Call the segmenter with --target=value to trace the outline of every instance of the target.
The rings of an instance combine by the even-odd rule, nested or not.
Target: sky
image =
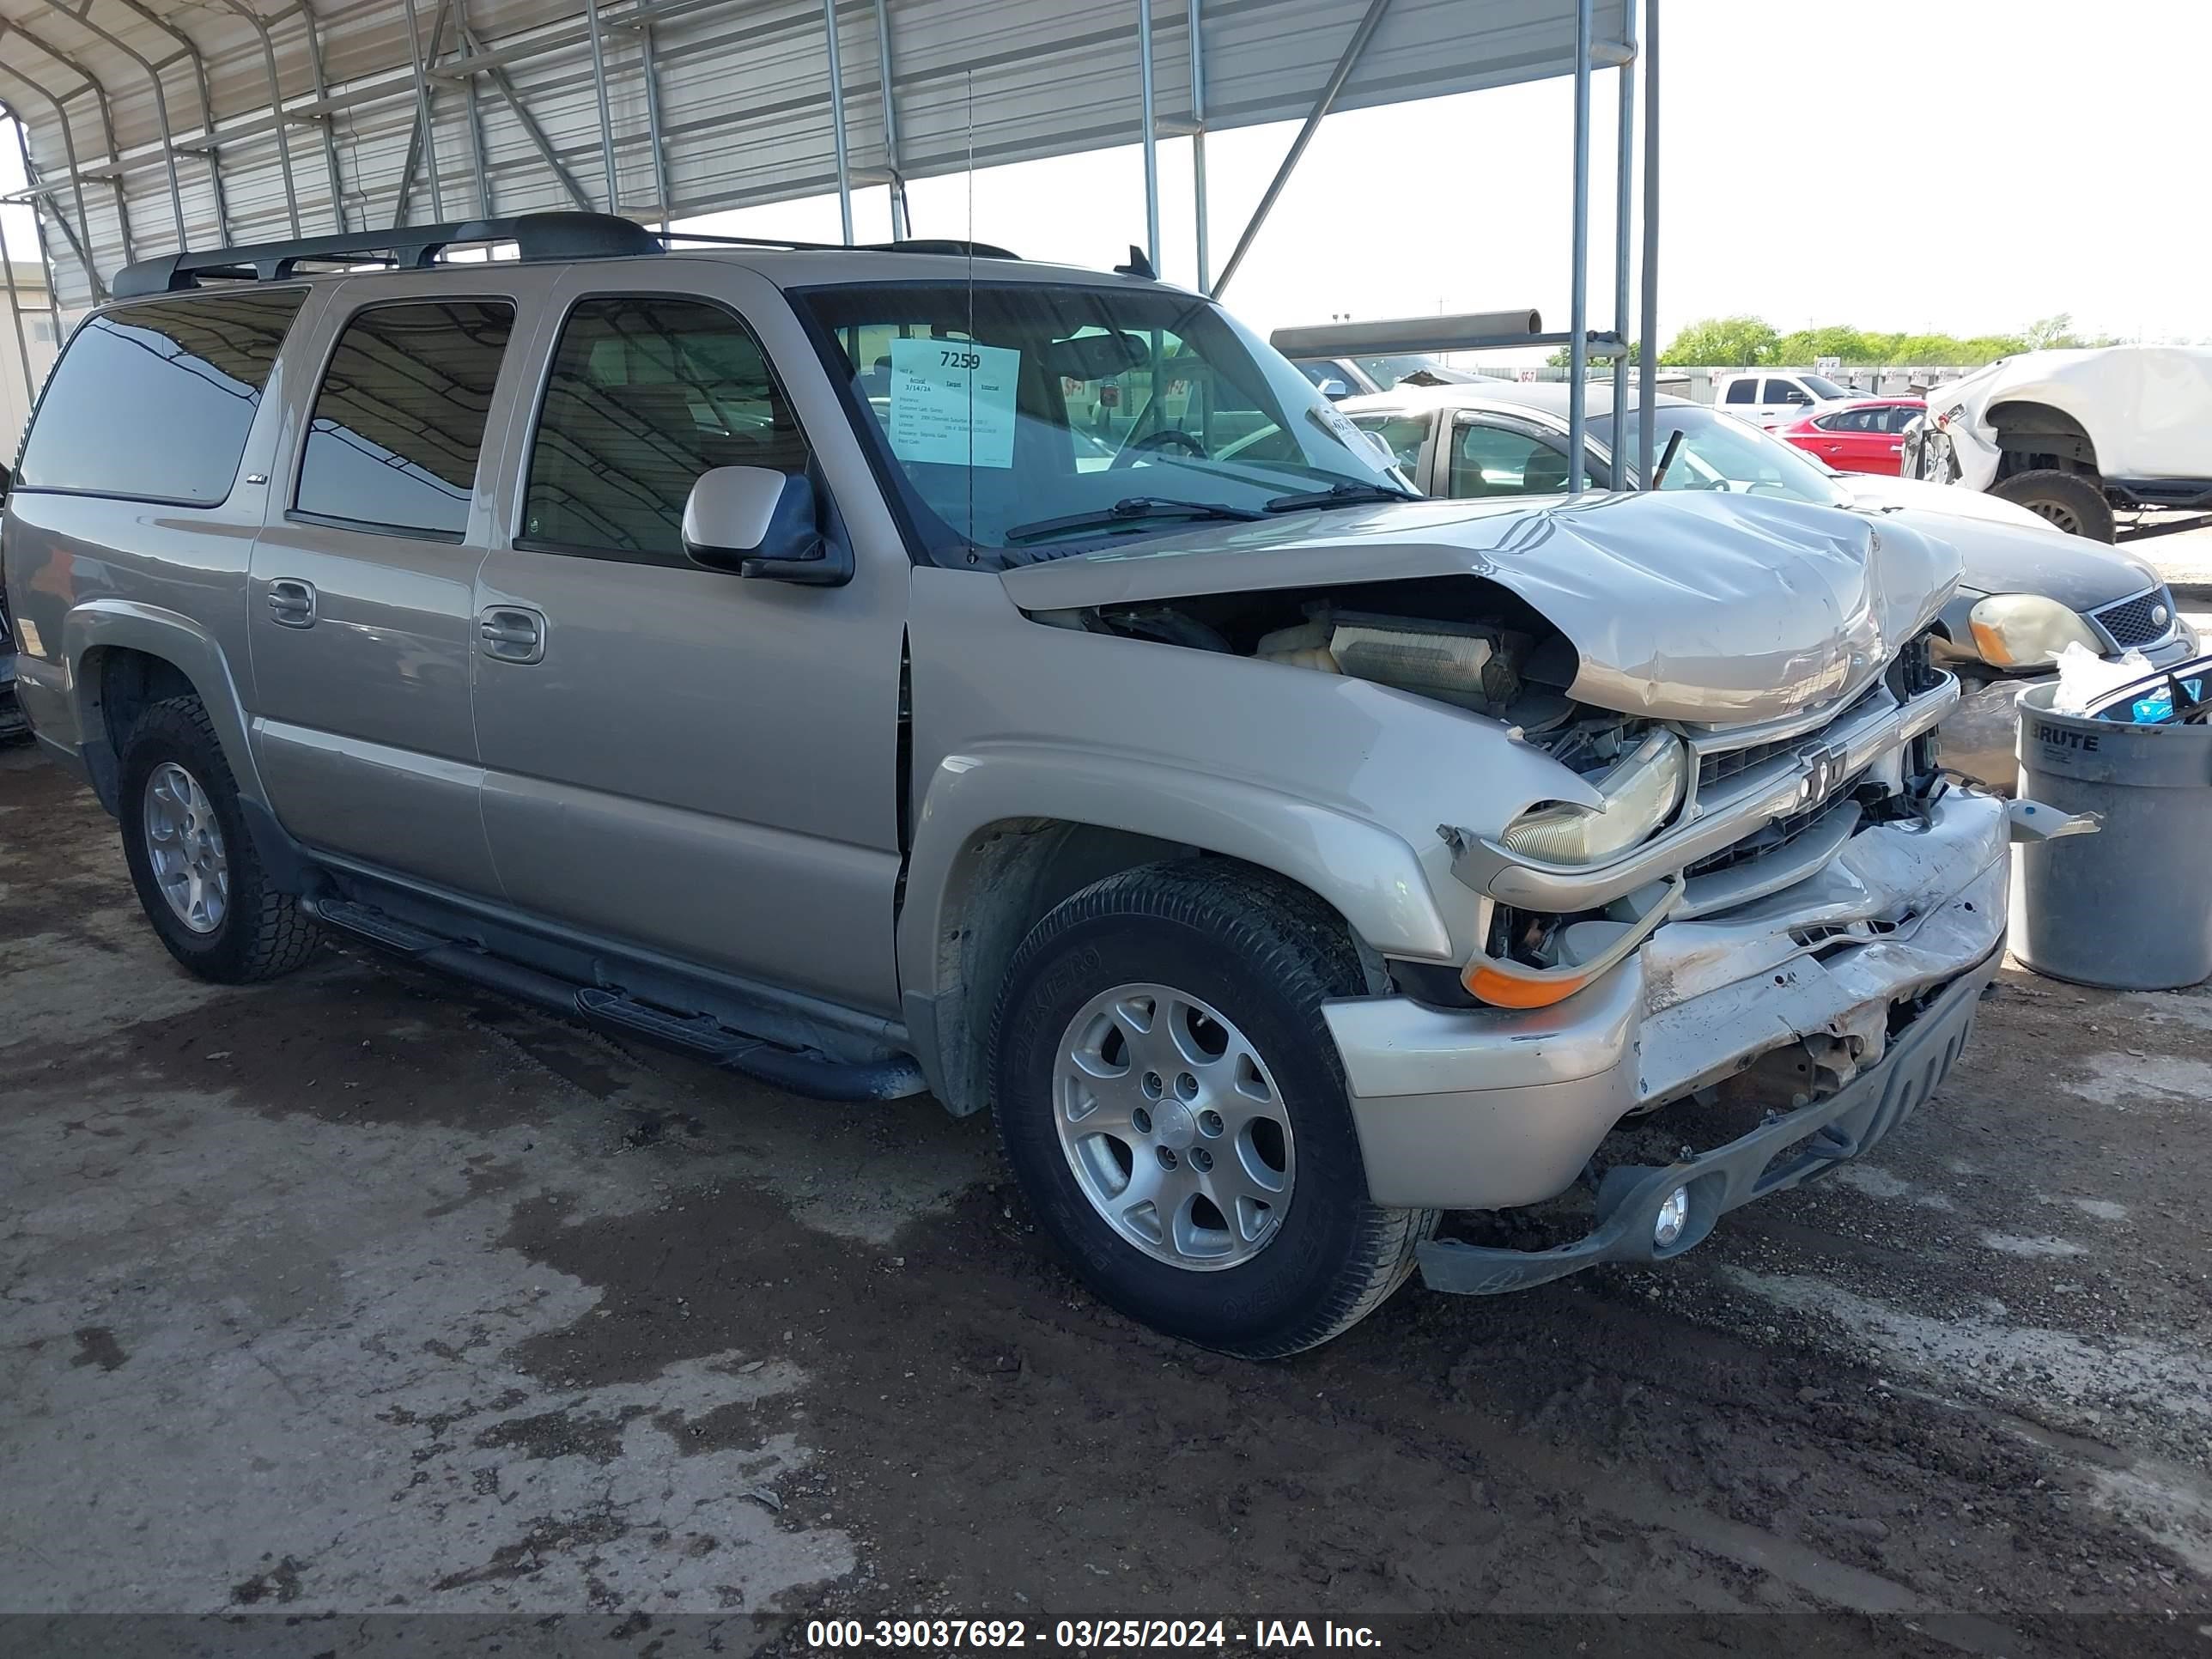
[[[2199,0],[1665,0],[1660,325],[1662,340],[1692,319],[1747,311],[1784,328],[1839,322],[1879,331],[2006,331],[2063,311],[2081,329],[2131,337],[2212,337],[2212,228],[2191,207],[2205,123],[2203,65],[2212,59],[2212,6]],[[1328,118],[1224,298],[1262,330],[1289,324],[1535,306],[1553,329],[1568,323],[1572,88],[1565,79]],[[908,190],[914,234],[1000,242],[1026,256],[1096,266],[1115,264],[1146,235],[1140,152],[1130,148],[989,170],[965,177],[915,181]],[[1207,147],[1212,260],[1223,263],[1296,131],[1281,125],[1211,134]],[[1591,325],[1611,323],[1616,73],[1601,71],[1593,96]],[[1160,143],[1164,276],[1195,279],[1188,141]],[[836,200],[827,198],[714,216],[725,232],[837,240]],[[880,189],[858,193],[855,227],[863,240],[888,236],[888,205]],[[12,209],[6,230],[17,258],[32,257],[27,216]],[[0,144],[0,188],[19,173],[12,143]]]

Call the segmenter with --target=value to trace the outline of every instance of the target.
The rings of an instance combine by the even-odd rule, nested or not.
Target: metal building
[[[1577,76],[1576,272],[1586,246],[1589,76],[1612,66],[1627,86],[1637,54],[1634,0],[0,0],[0,103],[22,124],[28,188],[55,301],[72,312],[105,297],[103,277],[127,261],[179,249],[574,206],[611,208],[648,223],[837,191],[850,237],[852,191],[888,185],[896,235],[904,234],[906,180],[1142,141],[1152,253],[1161,211],[1153,151],[1159,139],[1193,140],[1201,283],[1218,288],[1241,261],[1310,133],[1325,113],[1561,75]],[[1218,264],[1206,241],[1204,143],[1206,131],[1297,118],[1305,123],[1244,235]],[[1630,180],[1627,99],[1624,99],[1618,183],[1625,222]]]

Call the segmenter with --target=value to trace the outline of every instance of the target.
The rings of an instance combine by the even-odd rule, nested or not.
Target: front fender
[[[133,649],[170,662],[190,680],[208,712],[242,798],[264,808],[268,802],[253,760],[240,694],[222,648],[204,625],[182,613],[135,601],[104,596],[76,605],[64,615],[61,656],[68,672],[66,706],[75,730],[47,734],[83,752],[88,744],[106,743],[97,677],[84,672],[85,659],[96,649]]]
[[[1005,742],[946,757],[927,780],[919,805],[908,878],[908,903],[900,922],[901,983],[909,991],[936,994],[946,906],[958,891],[957,866],[975,837],[994,823],[1046,819],[1122,831],[1243,860],[1297,882],[1334,908],[1364,943],[1383,954],[1447,961],[1454,952],[1451,934],[1415,850],[1396,834],[1340,811],[1253,783],[1158,761],[1073,751],[1046,744]]]

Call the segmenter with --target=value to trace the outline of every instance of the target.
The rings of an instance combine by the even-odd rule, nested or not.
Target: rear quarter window
[[[40,401],[15,483],[18,489],[103,495],[200,507],[215,506],[228,497],[271,367],[306,295],[302,289],[158,301],[124,307],[88,319],[69,343]]]

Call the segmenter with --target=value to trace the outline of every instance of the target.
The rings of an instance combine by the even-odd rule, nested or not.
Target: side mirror
[[[1333,402],[1342,399],[1351,395],[1351,388],[1343,380],[1334,377],[1327,377],[1317,383],[1317,389],[1324,398]]]
[[[748,465],[711,469],[696,481],[689,495],[682,522],[682,539],[687,556],[705,568],[733,572],[744,577],[816,586],[840,586],[850,580],[854,568],[849,548],[826,539],[820,530],[813,488],[805,476]]]

